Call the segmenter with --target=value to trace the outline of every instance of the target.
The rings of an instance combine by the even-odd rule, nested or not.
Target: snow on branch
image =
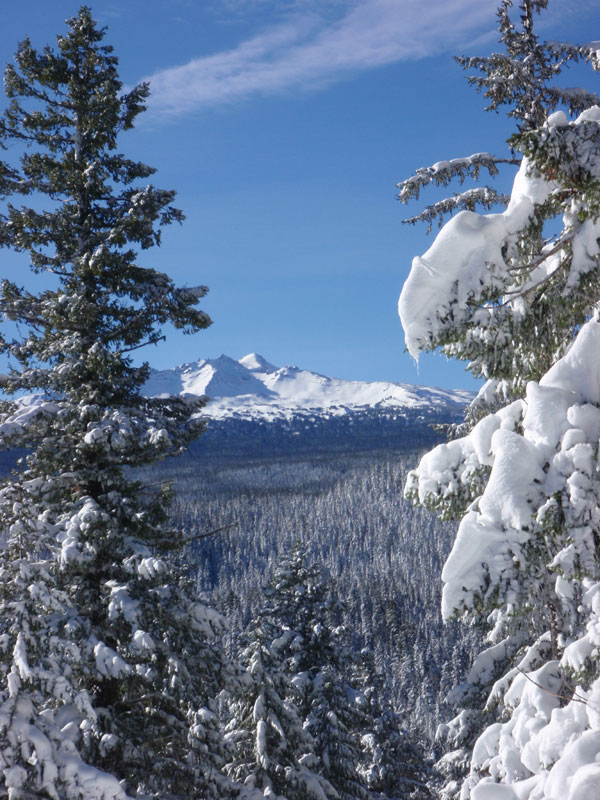
[[[486,153],[477,153],[467,157],[457,158],[447,161],[440,161],[429,167],[417,169],[414,175],[398,184],[399,191],[397,198],[404,204],[413,199],[418,199],[422,188],[432,183],[441,186],[446,186],[457,177],[462,184],[466,177],[478,178],[482,168],[487,170],[491,176],[497,175],[499,171],[497,165],[505,163],[519,165],[519,159],[501,159]]]
[[[556,112],[549,117],[548,124],[538,130],[526,133],[521,138],[520,147],[536,167],[548,177],[559,180],[567,187],[585,191],[590,188],[590,183],[597,184],[600,180],[600,152],[598,146],[600,119],[600,107],[594,106],[581,113],[574,123],[569,122],[564,112],[560,111]]]
[[[583,59],[589,63],[595,71],[600,70],[600,41],[591,41],[581,45],[576,45],[570,42],[554,42],[546,42],[546,46],[553,55],[563,63],[570,60],[575,61]]]
[[[561,269],[567,292],[575,290],[582,278],[594,268],[599,254],[600,227],[592,195],[600,181],[600,152],[597,145],[600,128],[600,108],[595,107],[582,113],[576,121],[569,123],[564,112],[554,112],[543,128],[521,135],[519,143],[525,153],[514,182],[510,200],[505,212],[485,215],[463,210],[446,223],[427,252],[413,260],[411,271],[399,298],[399,313],[404,328],[407,350],[416,358],[421,350],[433,348],[451,341],[469,325],[478,327],[480,334],[504,306],[515,323],[526,313],[525,293],[549,281]],[[558,239],[559,247],[547,246],[538,264],[523,247],[530,230],[534,233],[544,222],[562,211],[565,229]],[[577,192],[577,204],[573,192]]]
[[[469,315],[469,306],[494,288],[498,291],[503,284],[510,283],[510,273],[503,254],[503,247],[512,235],[523,229],[534,212],[534,205],[544,203],[550,192],[550,186],[542,179],[533,179],[528,176],[528,161],[523,159],[507,210],[501,214],[482,215],[469,211],[462,211],[447,222],[428,251],[421,257],[413,259],[412,267],[399,299],[399,313],[404,328],[407,348],[416,359],[420,350],[434,346],[443,327],[465,322]]]
[[[13,413],[6,416],[0,426],[0,441],[8,446],[12,445],[14,439],[25,433],[32,425],[37,423],[40,419],[47,416],[51,417],[60,413],[62,407],[57,403],[52,401],[40,394],[32,394],[17,399]]]
[[[467,437],[441,445],[424,457],[409,481],[407,492],[422,502],[455,494],[461,480],[469,481],[469,473],[483,466],[489,470],[489,477],[479,497],[474,498],[458,529],[457,539],[443,571],[444,589],[442,607],[445,619],[491,602],[497,603],[500,590],[507,606],[520,609],[529,573],[536,581],[535,570],[528,568],[528,560],[532,557],[531,544],[542,530],[553,530],[552,548],[544,558],[557,576],[567,576],[575,569],[584,573],[593,568],[593,528],[599,520],[596,495],[591,485],[595,467],[593,454],[600,432],[600,363],[596,357],[600,349],[600,321],[594,318],[584,325],[568,353],[538,382],[528,383],[526,399],[518,401],[479,422]],[[555,528],[554,514],[558,504],[564,516],[564,539]]]
[[[508,205],[511,196],[503,193],[499,194],[494,188],[487,187],[477,187],[445,199],[429,206],[421,213],[409,218],[402,220],[402,224],[415,224],[419,222],[428,222],[427,232],[431,231],[433,224],[437,220],[440,228],[443,223],[444,215],[451,214],[457,210],[464,210],[475,211],[478,206],[482,208],[489,209],[496,205]]]

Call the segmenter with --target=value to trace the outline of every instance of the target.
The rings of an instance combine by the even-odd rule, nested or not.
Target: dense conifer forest
[[[187,454],[150,469],[148,483],[173,479],[175,494],[172,510],[174,524],[195,538],[216,529],[215,535],[194,539],[182,555],[195,575],[198,586],[225,613],[230,622],[229,647],[235,654],[240,636],[256,614],[269,569],[300,540],[311,561],[327,568],[332,590],[347,608],[342,621],[352,633],[354,649],[371,648],[377,668],[384,678],[386,694],[427,749],[435,751],[436,724],[449,717],[448,692],[461,678],[479,641],[477,630],[455,623],[441,626],[439,575],[452,541],[452,528],[402,498],[407,471],[417,463],[420,452],[438,438],[427,419],[413,419],[410,426],[373,414],[354,420],[353,436],[335,437],[336,425],[319,425],[294,436],[288,424],[288,447],[271,431],[276,448],[270,448],[261,437],[262,425],[248,422],[237,433],[237,448],[230,444],[233,432],[224,423],[191,445]],[[369,441],[368,432],[379,426],[383,435]]]

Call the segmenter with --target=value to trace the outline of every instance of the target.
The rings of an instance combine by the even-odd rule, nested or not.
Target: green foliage
[[[112,49],[84,5],[56,47],[38,51],[25,39],[5,74],[5,86],[10,102],[0,122],[0,143],[12,160],[0,168],[0,194],[34,199],[31,205],[8,204],[0,216],[0,245],[28,255],[32,271],[46,275],[48,287],[36,294],[5,279],[0,288],[0,309],[23,335],[1,339],[0,350],[12,366],[2,378],[3,391],[18,398],[4,402],[0,411],[1,446],[24,448],[20,468],[0,486],[0,517],[2,524],[0,622],[0,765],[15,797],[118,798],[139,794],[151,797],[222,798],[232,789],[219,769],[224,760],[214,698],[227,682],[236,683],[236,671],[214,641],[224,625],[221,617],[195,600],[193,585],[166,555],[170,547],[178,548],[186,536],[167,525],[168,491],[153,491],[134,478],[130,469],[180,451],[204,429],[196,416],[203,402],[141,397],[149,366],[133,366],[131,352],[161,339],[165,323],[192,334],[211,322],[196,305],[206,288],[177,288],[166,274],[136,263],[141,253],[160,243],[162,227],[184,218],[172,204],[175,193],[143,184],[155,170],[117,152],[120,133],[131,129],[149,93],[145,84],[123,94]]]

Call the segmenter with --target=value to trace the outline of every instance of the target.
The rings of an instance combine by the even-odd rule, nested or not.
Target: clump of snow
[[[506,303],[517,318],[520,311],[522,296],[528,285],[533,286],[559,266],[561,262],[559,254],[543,259],[540,264],[529,272],[528,279],[514,299],[509,298],[513,277],[502,254],[510,251],[538,206],[544,203],[558,184],[535,175],[529,160],[525,156],[516,175],[509,204],[504,212],[486,215],[464,210],[446,223],[427,252],[413,260],[410,273],[399,298],[398,310],[405,333],[406,348],[416,359],[420,351],[436,345],[446,328],[455,329],[468,322],[477,324],[477,313],[484,319],[494,313],[494,307],[485,301],[486,296],[507,292]],[[572,256],[568,286],[596,265],[595,258],[599,254],[600,223],[596,220],[588,220],[581,224],[573,217],[571,230],[565,237],[571,242]],[[595,107],[585,111],[574,121],[569,123],[563,111],[552,114],[547,123],[548,135],[562,136],[570,133],[577,147],[577,132],[584,131],[585,126],[592,126],[591,138],[597,137],[600,109]],[[592,180],[600,178],[600,164],[596,164],[597,157],[583,140],[581,160]],[[480,306],[479,312],[474,312],[472,306]]]
[[[15,409],[13,413],[5,418],[4,422],[0,426],[0,439],[6,447],[11,447],[11,439],[22,433],[34,421],[44,416],[55,416],[61,413],[61,405],[49,400],[42,394],[33,394],[20,397],[15,400]]]
[[[518,597],[520,577],[514,563],[523,564],[523,546],[533,537],[538,511],[543,517],[548,507],[546,501],[560,491],[567,492],[575,511],[584,512],[594,457],[589,446],[597,444],[600,427],[600,411],[589,403],[594,397],[600,399],[600,369],[596,355],[600,350],[600,322],[591,319],[582,329],[568,353],[538,382],[528,384],[526,401],[518,401],[481,421],[468,436],[439,446],[425,456],[407,484],[408,493],[416,493],[421,501],[435,505],[437,499],[458,491],[462,480],[467,483],[478,470],[485,470],[486,484],[481,495],[461,520],[455,544],[443,571],[444,588],[443,609],[446,618],[457,610],[471,607],[475,596],[482,593],[489,597],[501,582],[509,582]],[[580,529],[581,558],[586,562],[587,530]],[[589,442],[585,428],[594,437]]]
[[[96,667],[99,673],[105,677],[112,678],[118,678],[130,673],[131,667],[111,648],[102,642],[98,642],[94,647],[94,652]]]
[[[196,602],[191,605],[188,612],[192,628],[198,632],[210,638],[223,633],[227,628],[227,622],[225,617],[214,609],[200,602]]]
[[[407,348],[415,359],[423,347],[430,343],[451,310],[455,325],[467,316],[469,302],[482,287],[511,281],[501,249],[509,239],[520,231],[533,213],[535,205],[543,203],[551,191],[550,185],[539,178],[530,178],[528,160],[524,158],[515,180],[509,206],[503,213],[484,215],[469,211],[462,211],[446,223],[431,247],[424,255],[413,260],[411,271],[400,296],[398,310],[404,328]]]
[[[97,504],[90,498],[86,498],[81,508],[63,522],[57,533],[57,539],[61,545],[60,563],[65,566],[72,562],[80,562],[91,555],[81,543],[81,534],[86,532],[101,520],[102,514]]]
[[[148,580],[150,580],[166,572],[168,568],[166,563],[161,559],[154,557],[146,557],[141,560],[137,566],[137,571],[139,576]]]
[[[138,628],[135,632],[132,638],[131,645],[132,649],[143,652],[144,651],[149,651],[154,650],[155,646],[153,639],[148,633]]]

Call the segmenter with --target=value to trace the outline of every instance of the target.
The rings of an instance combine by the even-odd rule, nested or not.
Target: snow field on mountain
[[[223,354],[215,359],[205,359],[169,370],[153,371],[145,387],[145,393],[150,396],[187,394],[207,396],[211,399],[203,413],[212,418],[225,418],[240,413],[266,419],[308,410],[318,410],[336,414],[348,413],[355,409],[369,407],[403,407],[411,409],[463,405],[472,399],[468,391],[450,391],[389,382],[364,382],[336,379],[294,366],[278,368],[259,355],[252,353],[237,361]]]

